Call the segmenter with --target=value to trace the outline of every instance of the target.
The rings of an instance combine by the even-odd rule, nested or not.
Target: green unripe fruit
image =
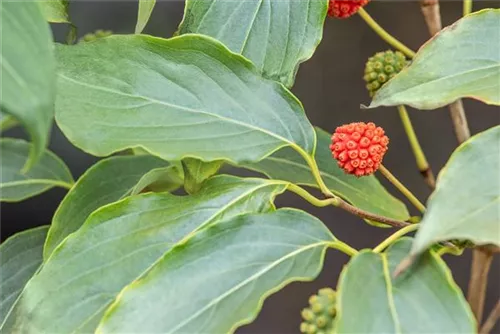
[[[304,321],[300,324],[300,332],[307,334],[329,334],[333,333],[333,325],[336,314],[336,310],[335,306],[336,298],[335,291],[330,288],[324,288],[319,290],[318,294],[314,295],[309,298],[309,307],[302,310],[301,314]]]
[[[363,79],[365,80],[367,89],[372,97],[381,86],[391,79],[405,67],[407,66],[408,62],[404,54],[398,51],[394,52],[390,50],[385,52],[380,52],[369,58],[365,67],[365,71]]]
[[[80,38],[79,42],[89,42],[102,38],[107,37],[113,34],[114,33],[110,30],[104,30],[98,29],[100,30],[97,30],[93,33],[89,33],[85,34],[82,38]]]

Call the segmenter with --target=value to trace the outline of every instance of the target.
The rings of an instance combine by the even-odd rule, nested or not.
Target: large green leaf
[[[0,324],[6,318],[7,314],[28,281],[37,270],[42,262],[42,253],[43,245],[48,228],[48,226],[43,226],[21,232],[9,238],[0,245]]]
[[[106,313],[97,331],[99,333],[139,332],[156,333],[229,333],[254,319],[262,306],[263,299],[292,281],[313,280],[321,270],[326,247],[336,240],[322,222],[305,212],[289,209],[283,209],[272,213],[243,215],[215,225],[197,234],[168,253],[145,275],[125,288]]]
[[[68,8],[69,0],[37,0],[41,8],[43,14],[45,18],[48,22],[57,23],[69,23]]]
[[[7,202],[18,202],[41,193],[55,187],[71,188],[74,181],[70,172],[65,164],[56,155],[46,149],[38,163],[26,173],[22,173],[21,170],[32,148],[33,144],[20,139],[6,138],[0,139],[0,153],[1,157],[0,164],[0,200]]]
[[[13,312],[2,329],[4,333],[30,332],[41,333],[58,333],[93,332],[106,308],[123,288],[136,279],[176,243],[195,231],[220,219],[227,218],[247,212],[266,211],[273,208],[272,200],[275,195],[284,191],[286,183],[259,179],[242,179],[226,176],[213,178],[207,182],[202,190],[193,196],[175,196],[168,193],[153,193],[133,196],[103,208],[93,213],[79,230],[72,234],[60,244],[45,263],[41,271],[29,282],[15,307]]]
[[[437,179],[436,189],[429,199],[426,211],[417,234],[412,252],[415,254],[423,251],[432,244],[443,240],[458,239],[470,240],[477,244],[495,244],[500,247],[500,126],[496,126],[471,138],[460,146],[452,155]]]
[[[424,45],[419,51],[411,65],[403,70],[380,89],[374,97],[370,107],[391,106],[405,104],[420,109],[434,109],[448,104],[462,97],[468,97],[480,100],[489,104],[500,104],[500,9],[487,9],[467,16],[445,29]]]
[[[136,34],[140,34],[143,30],[148,22],[152,12],[156,3],[156,0],[139,0],[138,6],[138,16],[135,31]]]
[[[167,160],[180,160],[185,157],[196,157],[206,161],[226,159],[235,162],[260,160],[281,147],[290,146],[302,150],[303,154],[313,154],[315,146],[315,135],[299,101],[280,84],[260,77],[251,63],[239,55],[233,54],[218,42],[208,37],[193,35],[185,35],[167,40],[141,35],[120,35],[74,46],[58,46],[59,72],[59,86],[56,108],[56,118],[62,130],[75,145],[92,154],[101,156],[132,147],[139,146]]]
[[[270,0],[246,1],[222,0],[187,0],[184,18],[179,30],[180,34],[189,33],[198,33],[208,35],[221,41],[232,51],[243,55],[252,61],[265,77],[281,82],[289,87],[293,85],[294,80],[299,64],[310,58],[313,54],[322,37],[323,25],[326,15],[328,4],[328,0],[282,0],[278,1]]]
[[[348,201],[353,205],[362,209],[378,214],[400,220],[406,220],[410,217],[406,206],[400,201],[387,192],[387,191],[374,176],[358,178],[343,172],[332,157],[329,149],[330,141],[330,135],[323,130],[316,128],[316,132],[318,143],[315,158],[322,176],[327,186],[332,192]],[[317,185],[309,167],[296,151],[291,149],[285,148],[257,163],[244,165],[244,167],[266,174],[269,178],[285,180],[293,183],[316,187]]]
[[[48,24],[45,20],[37,3],[29,1],[0,1],[0,15],[3,19],[0,25],[1,47],[0,63],[2,76],[2,83],[0,87],[0,110],[13,116],[24,125],[29,133],[34,144],[31,149],[29,158],[25,165],[25,170],[30,169],[44,154],[44,150],[48,142],[54,109],[55,85],[55,63],[53,53],[52,35]]]
[[[44,259],[46,260],[61,241],[71,233],[80,228],[89,215],[97,209],[105,205],[116,201],[132,193],[137,193],[162,177],[170,178],[170,183],[173,188],[182,185],[182,180],[176,179],[175,170],[169,170],[168,163],[158,158],[148,155],[139,156],[119,156],[106,159],[99,162],[87,170],[79,179],[60,204],[53,218],[44,250]]]
[[[340,278],[337,299],[336,333],[475,333],[475,320],[461,291],[454,281],[449,270],[443,260],[434,253],[426,253],[410,271],[393,279],[391,275],[395,268],[407,254],[411,246],[411,239],[405,238],[396,242],[383,254],[377,254],[370,251],[364,251],[352,259],[342,273]]]

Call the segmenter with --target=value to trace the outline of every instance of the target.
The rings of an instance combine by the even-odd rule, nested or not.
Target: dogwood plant
[[[86,35],[75,44],[76,28],[70,23],[67,0],[1,1],[1,130],[23,125],[31,141],[2,137],[0,199],[5,202],[19,202],[55,187],[68,189],[49,225],[24,231],[7,239],[0,247],[0,333],[230,333],[256,319],[265,298],[291,282],[312,280],[321,272],[326,252],[341,251],[350,257],[335,286],[326,287],[310,298],[297,318],[297,329],[305,333],[467,333],[490,331],[500,313],[497,307],[483,324],[483,309],[487,269],[500,244],[500,126],[470,136],[460,98],[471,98],[493,105],[500,105],[500,9],[487,9],[471,13],[471,1],[464,1],[464,17],[442,30],[437,1],[422,1],[422,11],[433,36],[415,53],[388,33],[368,14],[369,0],[186,0],[184,16],[175,37],[166,39],[142,34],[156,1],[140,0],[135,34],[114,35],[108,30]],[[390,132],[373,123],[336,124],[333,135],[311,124],[300,101],[290,91],[300,64],[311,57],[320,41],[326,18],[346,19],[357,14],[389,45],[389,50],[380,50],[363,65],[371,109],[383,106],[396,106],[424,183],[433,189],[430,199],[419,199],[383,165],[383,156],[390,154]],[[375,228],[392,228],[395,233],[371,249],[357,250],[336,237],[322,221],[301,209],[275,207],[275,197],[291,191],[315,206],[347,211]],[[436,180],[423,151],[405,106],[424,111],[449,105],[453,127],[460,142]],[[64,162],[46,148],[53,119],[72,145],[101,159],[75,181]],[[474,258],[467,302],[441,257],[446,254],[460,255],[465,247],[473,248]],[[49,23],[68,23],[68,44],[54,43]],[[261,177],[244,178],[225,174],[224,164],[261,172]],[[387,178],[401,196],[394,197],[378,182],[377,177]],[[411,218],[402,196],[418,209],[421,215]],[[321,197],[309,192],[310,187],[320,189]],[[405,235],[416,230],[414,239]]]

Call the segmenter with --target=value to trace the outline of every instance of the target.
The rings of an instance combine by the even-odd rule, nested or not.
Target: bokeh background
[[[330,132],[343,123],[355,121],[373,121],[377,124],[383,126],[391,139],[390,149],[384,161],[385,165],[423,201],[431,194],[417,171],[411,151],[395,108],[383,108],[368,111],[360,109],[360,104],[370,103],[362,78],[365,60],[376,52],[390,49],[357,15],[347,20],[326,19],[323,39],[312,59],[301,65],[293,91],[303,103],[307,114],[312,123]],[[292,283],[266,300],[262,310],[255,322],[239,329],[237,333],[298,333],[301,309],[306,306],[308,297],[324,286],[335,287],[340,272],[349,258],[340,252],[329,250],[323,271],[315,281],[304,283]],[[137,9],[137,1],[92,1],[76,0],[71,3],[70,13],[73,21],[79,28],[79,36],[97,29],[108,29],[121,34],[134,33]],[[359,249],[376,245],[391,233],[391,229],[378,229],[368,225],[359,219],[333,207],[319,209],[309,205],[293,194],[286,194],[278,197],[277,206],[288,206],[301,208],[315,215],[325,222],[337,237]],[[367,8],[371,15],[391,33],[410,47],[416,49],[430,38],[417,1],[373,1]],[[457,145],[447,109],[443,108],[435,111],[409,111],[424,150],[435,173],[443,167],[451,153]],[[63,190],[55,189],[21,203],[1,204],[1,241],[15,233],[31,227],[49,224],[58,204],[65,195]],[[182,18],[184,5],[183,0],[163,0],[158,2],[144,33],[164,37],[172,36]],[[49,148],[65,161],[76,178],[98,160],[72,146],[54,124]],[[471,131],[474,134],[500,123],[499,109],[471,100],[464,100]],[[469,276],[471,255],[469,250],[462,257],[444,256],[457,283],[465,292]],[[500,261],[498,256],[493,263],[487,295],[486,315],[500,296]],[[462,9],[462,1],[442,1],[441,6],[443,25],[449,25],[460,17]],[[53,25],[54,34],[57,41],[63,42],[68,28],[64,25]],[[500,6],[499,1],[474,1],[474,9]],[[3,135],[11,137],[26,137],[21,129],[11,129]],[[398,196],[398,192],[383,180],[388,190]],[[499,324],[493,332],[500,333]]]

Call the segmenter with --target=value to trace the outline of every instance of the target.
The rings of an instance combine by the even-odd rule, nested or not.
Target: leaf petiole
[[[374,248],[373,251],[375,253],[379,253],[382,251],[398,239],[406,234],[414,231],[418,229],[419,228],[419,224],[413,224],[402,228],[391,235]]]
[[[359,253],[358,251],[347,244],[339,240],[337,240],[333,242],[328,244],[329,247],[340,251],[347,255],[352,257],[353,256],[357,255]]]
[[[407,198],[417,209],[423,213],[426,209],[424,205],[417,199],[415,195],[398,180],[387,168],[381,164],[379,168],[379,171]]]

